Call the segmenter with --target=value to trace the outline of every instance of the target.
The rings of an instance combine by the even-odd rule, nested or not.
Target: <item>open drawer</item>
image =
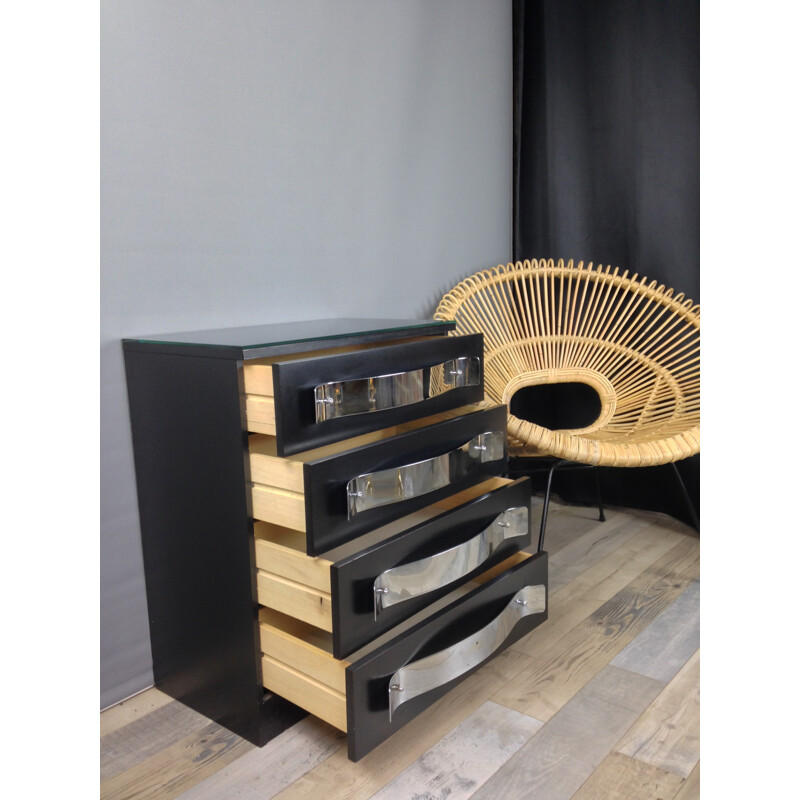
[[[368,531],[406,515],[492,476],[504,475],[507,469],[506,406],[496,406],[488,409],[469,408],[401,425],[396,428],[366,435],[376,440],[356,447],[350,440],[285,458],[277,456],[275,437],[252,435],[248,438],[253,519],[306,533],[306,553],[317,555],[340,545]]]
[[[255,524],[255,550],[258,602],[332,633],[332,653],[337,658],[343,658],[422,609],[440,597],[531,543],[529,479],[493,478],[397,522],[400,532],[391,531],[392,525],[378,529],[320,557],[306,556],[302,534],[260,522]]]
[[[547,553],[518,553],[457,591],[353,655],[349,661],[336,660],[331,653],[330,635],[271,609],[260,609],[263,686],[344,731],[348,734],[348,756],[356,762],[474,671],[547,619]]]
[[[483,338],[482,333],[457,337],[432,337],[395,344],[369,344],[350,347],[346,350],[249,360],[242,366],[247,430],[276,436],[276,455],[284,456],[481,400],[483,396]]]

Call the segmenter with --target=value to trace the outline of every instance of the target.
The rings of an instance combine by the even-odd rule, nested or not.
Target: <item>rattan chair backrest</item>
[[[499,266],[466,278],[442,298],[434,318],[458,323],[453,335],[483,332],[485,339],[485,402],[507,404],[521,387],[560,382],[581,382],[593,387],[600,399],[600,415],[591,425],[580,429],[553,431],[509,414],[509,437],[512,455],[551,455],[582,463],[611,466],[643,466],[672,462],[699,452],[700,395],[700,306],[663,286],[615,268],[541,259]]]

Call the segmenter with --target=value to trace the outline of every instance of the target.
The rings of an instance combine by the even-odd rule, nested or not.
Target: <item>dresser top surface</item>
[[[294,352],[300,352],[325,346],[369,341],[398,339],[410,336],[443,335],[456,327],[454,322],[426,320],[370,319],[335,319],[313,320],[201,331],[162,334],[123,339],[123,347],[128,350],[142,350],[214,357],[248,359]]]

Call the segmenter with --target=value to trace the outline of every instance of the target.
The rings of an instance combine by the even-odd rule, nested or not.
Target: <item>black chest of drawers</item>
[[[507,480],[506,409],[482,404],[482,337],[447,337],[451,323],[384,320],[327,320],[123,340],[133,442],[155,683],[163,691],[260,746],[306,710],[347,731],[349,757],[357,760],[473,671],[547,618],[547,556],[520,552],[530,546],[529,483]]]

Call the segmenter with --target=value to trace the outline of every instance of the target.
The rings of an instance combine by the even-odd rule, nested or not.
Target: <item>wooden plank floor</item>
[[[662,514],[608,508],[604,524],[596,521],[596,510],[552,503],[546,548],[550,554],[550,614],[547,622],[478,671],[357,764],[347,760],[344,735],[315,718],[307,717],[261,749],[257,748],[153,688],[101,714],[101,797],[105,800],[244,800],[289,799],[480,800],[484,798],[562,800],[690,800],[699,798],[699,538],[692,529]],[[541,500],[533,498],[534,520]]]

